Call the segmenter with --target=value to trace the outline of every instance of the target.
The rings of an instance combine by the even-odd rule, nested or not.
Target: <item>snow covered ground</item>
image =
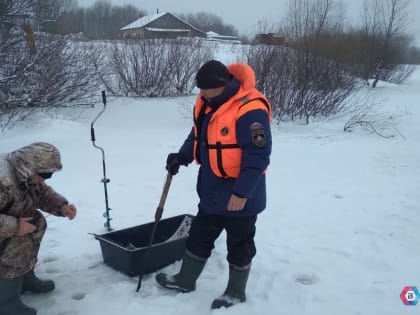
[[[16,127],[0,135],[1,151],[6,152],[35,141],[46,141],[57,145],[62,153],[64,169],[48,182],[78,207],[78,215],[74,221],[48,216],[48,229],[39,254],[38,276],[56,280],[56,291],[42,296],[23,295],[24,302],[38,309],[40,315],[234,314],[319,315],[384,315],[419,314],[420,306],[404,306],[399,296],[404,285],[420,286],[420,192],[420,69],[403,85],[382,85],[374,92],[381,95],[383,110],[400,113],[398,129],[403,136],[386,139],[356,129],[351,133],[342,132],[345,118],[303,125],[283,123],[273,127],[273,153],[268,175],[268,206],[257,222],[257,250],[247,288],[248,302],[226,310],[210,311],[211,301],[222,293],[227,283],[226,247],[224,235],[219,239],[194,292],[187,294],[177,294],[160,289],[154,279],[154,274],[144,276],[140,292],[135,292],[137,280],[114,270],[103,263],[100,244],[90,233],[105,234],[103,213],[105,208],[100,151],[94,148],[90,139],[90,123],[103,106],[98,90],[98,105],[85,111],[77,121],[43,117],[37,121]],[[105,149],[107,174],[111,181],[108,186],[113,228],[117,230],[153,221],[166,174],[164,167],[167,153],[178,150],[191,125],[190,112],[195,96],[186,97],[145,99],[109,98],[107,109],[95,124],[96,144]],[[195,214],[198,199],[195,193],[196,166],[190,165],[174,177],[164,209],[163,219],[185,213]],[[176,272],[181,264],[177,262],[164,269],[169,272]]]

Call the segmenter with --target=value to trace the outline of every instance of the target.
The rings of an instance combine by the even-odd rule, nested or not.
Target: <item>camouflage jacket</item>
[[[68,204],[66,199],[44,183],[36,185],[31,180],[31,176],[37,174],[42,173],[55,172],[61,170],[60,154],[57,148],[47,143],[38,142],[24,147],[10,153],[0,155],[0,276],[2,276],[2,264],[5,257],[9,257],[7,251],[12,239],[17,238],[17,233],[19,226],[19,218],[26,217],[39,217],[37,209],[59,216],[61,215],[61,209],[63,205]]]

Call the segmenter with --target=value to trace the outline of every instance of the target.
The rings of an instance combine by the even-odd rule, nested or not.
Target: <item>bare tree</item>
[[[34,66],[31,65],[27,67],[27,71],[32,75],[32,80],[36,83],[31,91],[31,106],[46,107],[64,106],[69,104],[89,102],[94,93],[94,89],[98,82],[91,65],[87,62],[89,54],[88,47],[83,43],[74,42],[69,39],[56,35],[38,34],[38,52],[33,61]]]
[[[246,53],[248,62],[256,69],[258,87],[266,93],[274,105],[274,112],[278,119],[302,119],[308,124],[310,117],[327,116],[338,113],[344,106],[347,98],[356,86],[356,81],[354,77],[350,76],[346,70],[346,65],[331,58],[326,58],[322,53],[324,35],[329,32],[334,33],[341,33],[342,23],[336,12],[335,2],[331,0],[291,0],[286,22],[280,30],[288,40],[286,46],[269,46],[259,45],[251,47]]]
[[[5,16],[15,14],[27,14],[31,12],[36,2],[36,0],[1,0],[0,3],[0,16],[4,22],[4,20]]]
[[[401,114],[397,113],[388,114],[378,109],[380,106],[380,101],[372,96],[365,96],[364,101],[359,102],[357,106],[351,108],[350,117],[346,122],[343,129],[347,132],[353,132],[358,127],[365,131],[379,136],[385,138],[392,138],[398,135],[405,139],[405,138],[397,128]]]
[[[173,91],[176,91],[176,94],[190,94],[195,85],[192,79],[201,63],[206,60],[212,59],[212,53],[208,51],[206,47],[204,47],[202,42],[199,40],[187,38],[181,38],[171,42],[168,48],[167,63],[169,74],[167,79]]]
[[[184,39],[180,40],[153,40],[131,41],[117,41],[111,51],[111,72],[98,64],[98,72],[102,73],[104,84],[111,91],[116,94],[148,97],[176,95],[190,93],[193,85],[192,79],[193,75],[201,63],[205,60],[211,59],[211,55],[207,48],[203,47],[200,42],[193,39]]]
[[[376,87],[379,80],[385,80],[389,77],[393,76],[392,72],[406,72],[398,77],[406,77],[414,70],[411,68],[404,68],[398,67],[397,63],[393,57],[393,52],[395,52],[395,44],[407,30],[409,9],[410,0],[365,0],[362,15],[364,27],[364,32],[369,44],[366,57],[365,71],[367,78],[372,77],[374,80],[371,86]]]
[[[34,24],[37,26],[41,24],[44,20],[56,19],[58,17],[62,3],[61,0],[57,1],[58,0],[37,0],[35,1],[34,2],[34,6],[33,11],[35,18]]]
[[[15,44],[16,54],[8,54],[7,84],[8,88],[7,92],[8,96],[0,105],[6,114],[3,127],[9,127],[14,123],[28,116],[35,110],[48,111],[56,107],[69,106],[90,103],[98,83],[93,67],[88,61],[89,52],[83,44],[58,36],[36,33],[36,53],[32,54],[28,49],[24,47],[25,43],[21,41],[20,46]]]
[[[2,130],[14,124],[18,116],[22,117],[23,114],[21,108],[18,108],[14,102],[10,100],[10,91],[17,88],[10,83],[15,78],[13,58],[18,57],[23,57],[28,51],[25,46],[26,42],[22,24],[14,19],[20,14],[22,16],[31,12],[35,1],[27,0],[2,0],[0,3],[0,129]]]
[[[64,12],[71,12],[77,10],[79,6],[77,0],[61,0],[60,10],[60,14],[62,14]]]
[[[112,51],[112,67],[118,78],[116,90],[122,91],[124,95],[148,96],[168,95],[169,86],[165,79],[168,76],[166,63],[163,58],[166,54],[166,48],[162,43],[157,40],[148,40],[144,41],[135,41],[117,42]]]
[[[80,7],[72,2],[62,2],[60,14],[57,18],[58,34],[83,33],[85,37],[92,39],[115,39],[119,37],[119,30],[124,26],[145,15],[144,11],[139,9],[132,5],[115,6],[108,1],[96,1],[91,7],[85,8]],[[64,1],[73,1],[71,0],[61,0]]]
[[[206,32],[211,31],[224,35],[228,35],[237,36],[238,32],[236,28],[232,25],[225,23],[222,18],[217,15],[203,11],[198,13],[183,15],[185,14],[180,14],[179,16],[192,25]]]
[[[86,63],[88,51],[82,47],[77,47],[77,43],[73,42],[68,38],[41,33],[33,32],[32,28],[25,17],[38,6],[42,4],[41,2],[19,1],[2,2],[0,24],[1,28],[0,45],[0,88],[1,92],[0,105],[0,128],[7,128],[38,110],[47,111],[56,106],[67,106],[71,104],[85,102],[92,94],[93,87],[97,82],[90,64]],[[23,16],[24,24],[17,22]]]

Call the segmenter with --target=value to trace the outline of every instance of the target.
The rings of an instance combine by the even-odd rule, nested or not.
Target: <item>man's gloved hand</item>
[[[183,155],[179,153],[170,153],[167,158],[166,165],[166,169],[171,175],[175,175],[178,173],[180,165],[188,166],[188,163]]]

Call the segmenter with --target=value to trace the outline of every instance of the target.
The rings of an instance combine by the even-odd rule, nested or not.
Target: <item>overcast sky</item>
[[[108,0],[115,5],[130,4],[144,10],[149,14],[156,13],[157,9],[161,12],[170,12],[175,14],[184,13],[191,13],[206,12],[215,14],[221,17],[225,24],[231,24],[242,34],[251,34],[255,32],[259,22],[266,20],[269,22],[278,21],[283,17],[287,9],[288,0],[264,0],[250,1],[214,0],[210,1],[188,0]],[[416,36],[416,44],[420,46],[420,0],[411,0],[411,6],[410,11],[412,16],[407,17],[411,22],[410,33]],[[350,19],[355,19],[360,13],[362,0],[343,0],[346,9],[347,15]],[[78,0],[79,4],[85,6],[91,6],[96,0]]]

